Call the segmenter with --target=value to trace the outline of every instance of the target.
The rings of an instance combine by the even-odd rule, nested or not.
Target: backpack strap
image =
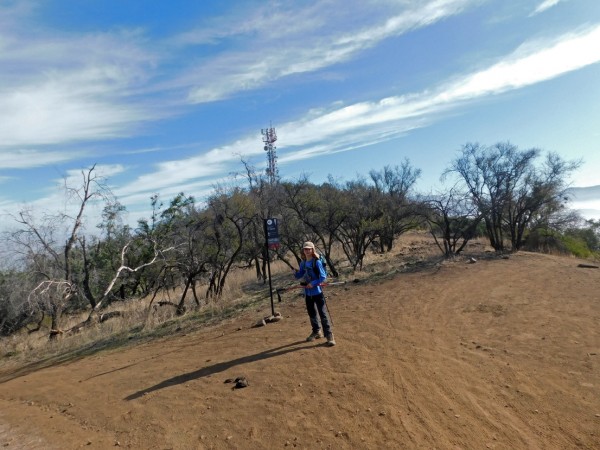
[[[316,280],[320,278],[320,275],[317,270],[317,261],[320,261],[322,265],[323,264],[321,258],[322,257],[316,258],[318,259],[313,258],[311,262],[311,265],[309,266],[312,273],[313,279]]]

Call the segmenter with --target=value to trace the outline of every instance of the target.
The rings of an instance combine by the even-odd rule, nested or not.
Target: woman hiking
[[[303,244],[302,260],[298,271],[294,271],[294,275],[296,279],[304,279],[306,306],[312,328],[312,333],[305,339],[309,342],[321,338],[325,335],[328,346],[336,346],[333,334],[332,325],[325,302],[325,298],[321,288],[319,285],[325,281],[327,275],[319,256],[315,250],[315,246],[312,242],[308,241]]]

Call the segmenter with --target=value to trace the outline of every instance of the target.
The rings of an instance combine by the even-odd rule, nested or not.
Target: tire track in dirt
[[[443,263],[439,270],[402,274],[382,283],[362,283],[349,289],[329,290],[328,299],[338,346],[331,348],[303,341],[311,330],[302,301],[293,297],[278,305],[285,319],[261,328],[249,328],[265,311],[256,311],[215,327],[43,369],[0,384],[0,405],[10,423],[27,420],[48,442],[72,449],[91,442],[88,448],[126,447],[131,448],[314,448],[361,449],[398,448],[599,449],[600,379],[598,355],[600,348],[600,304],[588,296],[600,291],[598,275],[575,268],[574,260],[521,253],[507,260],[483,259],[471,265],[460,262]],[[234,391],[223,380],[245,375],[251,386]]]

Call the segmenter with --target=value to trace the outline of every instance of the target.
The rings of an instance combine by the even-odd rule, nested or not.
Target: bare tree
[[[151,255],[136,264],[131,264],[126,260],[131,248],[141,246],[148,236],[141,235],[131,238],[121,245],[119,253],[112,256],[118,263],[109,267],[111,274],[91,282],[92,260],[84,231],[85,212],[92,202],[98,200],[113,205],[117,204],[106,185],[103,177],[99,176],[95,165],[81,172],[81,184],[76,187],[69,186],[65,181],[65,187],[68,198],[75,201],[74,215],[65,214],[45,215],[38,223],[32,210],[22,210],[14,219],[21,227],[9,235],[9,239],[22,258],[24,267],[32,284],[31,289],[27,296],[27,305],[31,313],[39,312],[51,318],[50,338],[67,331],[75,331],[97,319],[102,322],[115,313],[109,315],[100,313],[115,285],[122,275],[136,273],[160,260],[165,252],[157,242],[153,241]],[[65,309],[81,310],[91,306],[91,311],[86,321],[67,330],[61,329],[61,317]],[[98,244],[94,251],[97,257]]]
[[[427,207],[424,217],[430,229],[432,235],[438,247],[447,258],[458,255],[472,238],[476,236],[477,227],[481,223],[482,217],[477,208],[470,199],[468,194],[453,187],[446,193],[441,192],[424,199],[424,203]]]
[[[372,242],[377,238],[382,227],[384,214],[378,206],[378,193],[374,187],[368,185],[364,179],[347,182],[343,194],[345,201],[337,206],[345,212],[345,219],[335,233],[340,244],[354,271],[362,268],[365,255]]]
[[[418,225],[414,219],[417,212],[415,202],[411,200],[410,193],[421,174],[421,170],[413,167],[408,159],[405,159],[400,166],[386,166],[380,171],[373,170],[369,172],[370,177],[374,184],[377,191],[380,195],[377,201],[381,212],[381,228],[379,232],[380,249],[382,251],[392,251],[394,240],[400,235]]]
[[[500,142],[490,147],[469,143],[463,146],[460,156],[452,162],[445,174],[455,173],[461,179],[483,217],[490,243],[497,252],[505,249],[505,235],[510,236],[512,250],[518,250],[523,243],[527,231],[538,215],[556,213],[561,207],[560,197],[564,195],[566,177],[581,164],[577,161],[567,162],[550,152],[545,164],[541,169],[535,165],[535,160],[540,154],[540,150],[534,148],[522,151],[512,144]]]
[[[253,205],[248,196],[239,187],[228,190],[221,188],[209,199],[209,206],[212,216],[212,232],[206,236],[210,241],[207,249],[210,267],[209,285],[206,293],[206,297],[218,297],[222,295],[226,279],[233,265],[237,262],[244,245],[245,230],[252,222],[255,212]]]
[[[26,258],[35,278],[39,280],[28,297],[29,303],[38,305],[39,309],[51,316],[51,337],[56,335],[60,328],[59,323],[64,308],[76,295],[83,295],[78,286],[73,271],[73,253],[82,229],[86,207],[95,199],[107,198],[112,195],[106,186],[102,177],[98,175],[93,164],[91,168],[81,171],[81,184],[76,187],[69,186],[65,179],[65,189],[68,197],[76,201],[75,215],[61,214],[42,217],[41,225],[37,223],[32,210],[23,210],[13,217],[21,228],[13,233],[11,237],[13,244],[20,247],[22,255]],[[61,234],[59,224],[68,224],[65,242],[60,244]]]
[[[296,235],[297,245],[290,245],[291,249],[300,251],[302,246],[302,240],[309,238],[317,243],[328,262],[328,270],[335,277],[339,276],[337,268],[337,263],[333,257],[333,248],[337,240],[336,234],[346,217],[348,210],[342,207],[344,203],[344,196],[340,188],[330,176],[328,182],[318,186],[309,182],[307,178],[303,178],[294,183],[283,183],[283,188],[285,196],[285,206],[296,214],[297,219],[307,228],[304,235]],[[297,260],[301,260],[298,253]]]

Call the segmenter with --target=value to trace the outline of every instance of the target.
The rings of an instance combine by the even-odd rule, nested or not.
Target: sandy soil
[[[131,448],[136,449],[267,449],[277,448],[336,449],[600,449],[600,270],[580,268],[576,259],[521,252],[507,259],[491,258],[469,264],[465,261],[447,262],[421,271],[398,274],[387,280],[329,288],[328,299],[338,346],[331,348],[304,340],[310,331],[301,296],[287,294],[277,307],[285,319],[258,329],[251,326],[271,310],[267,299],[263,311],[254,310],[216,327],[64,362],[43,369],[14,373],[0,370],[0,447],[11,449]],[[224,380],[244,375],[251,385],[236,390]]]

